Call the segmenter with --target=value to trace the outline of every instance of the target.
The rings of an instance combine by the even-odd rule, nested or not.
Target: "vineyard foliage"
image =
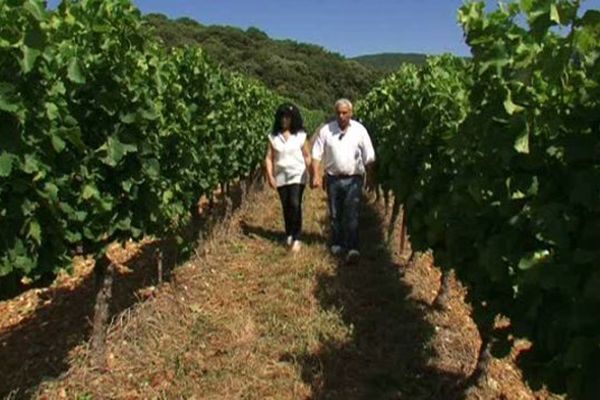
[[[257,168],[264,154],[264,137],[269,128],[277,97],[260,85],[237,75],[223,72],[208,62],[200,48],[164,50],[145,29],[139,12],[128,0],[96,0],[64,1],[56,11],[48,11],[41,0],[0,0],[0,284],[27,277],[34,279],[55,273],[57,269],[68,265],[75,249],[99,257],[108,244],[142,236],[176,234],[190,221],[194,207],[201,195],[210,194],[219,184],[246,177]]]
[[[600,11],[578,12],[579,0],[520,0],[488,12],[483,2],[467,2],[458,13],[474,58],[469,61],[450,56],[430,58],[424,66],[406,65],[380,83],[358,106],[356,113],[372,134],[378,150],[377,176],[381,185],[404,204],[413,249],[433,250],[438,266],[453,270],[466,286],[478,326],[483,335],[492,335],[496,355],[506,355],[515,339],[526,338],[533,344],[518,360],[530,382],[576,398],[593,399],[600,393],[600,102]],[[147,235],[175,235],[189,224],[199,197],[211,194],[218,185],[247,176],[258,167],[264,153],[264,136],[270,127],[272,113],[280,99],[255,81],[217,69],[198,48],[165,50],[147,30],[138,10],[127,0],[94,0],[64,1],[56,11],[48,11],[42,0],[0,0],[0,295],[5,285],[25,277],[37,280],[69,265],[76,250],[99,258],[109,244]],[[310,132],[323,117],[318,113],[306,113]],[[509,318],[509,328],[493,329],[498,315]]]
[[[468,63],[448,55],[429,60],[423,67],[405,66],[381,83],[358,105],[357,113],[373,134],[379,153],[378,175],[380,184],[395,195],[405,206],[409,234],[415,250],[433,249],[437,264],[446,269],[453,269],[467,288],[479,330],[493,339],[495,355],[506,355],[516,338],[527,338],[533,346],[521,354],[519,363],[533,387],[545,384],[553,391],[570,394],[571,398],[596,399],[600,391],[600,205],[600,11],[579,12],[577,1],[525,0],[502,5],[496,10],[487,12],[484,2],[467,2],[458,13],[474,58]],[[510,318],[510,328],[493,329],[497,315]]]

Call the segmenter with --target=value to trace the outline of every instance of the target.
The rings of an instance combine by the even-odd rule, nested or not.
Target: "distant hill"
[[[380,54],[365,55],[352,58],[350,59],[360,63],[370,68],[386,73],[397,70],[403,63],[412,63],[418,65],[424,64],[428,56],[424,54],[412,53],[378,53]]]
[[[276,40],[269,38],[265,32],[253,27],[246,30],[233,27],[205,25],[189,18],[183,18],[172,20],[161,14],[147,14],[145,18],[168,47],[187,46],[200,46],[205,50],[209,57],[226,68],[247,74],[263,82],[267,87],[307,108],[315,110],[330,110],[335,100],[340,97],[346,97],[355,100],[366,94],[376,81],[383,76],[381,72],[335,53],[330,52],[319,46],[287,40]]]

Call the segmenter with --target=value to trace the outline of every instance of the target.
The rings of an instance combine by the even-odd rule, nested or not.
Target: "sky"
[[[315,44],[348,57],[374,53],[391,52],[438,54],[448,52],[463,56],[470,54],[468,46],[464,42],[462,31],[456,17],[458,8],[463,4],[463,0],[354,0],[350,1],[326,0],[133,0],[143,13],[161,13],[173,18],[189,17],[207,25],[229,25],[246,29],[252,26],[259,28],[274,39],[288,39]],[[600,9],[600,0],[585,0],[584,8]],[[60,0],[49,0],[49,6],[54,7]]]

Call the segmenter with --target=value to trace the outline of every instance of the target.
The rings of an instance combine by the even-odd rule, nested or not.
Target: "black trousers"
[[[302,201],[305,185],[301,184],[292,184],[278,187],[279,194],[283,210],[285,226],[286,236],[291,236],[295,240],[299,240],[300,238],[302,226]]]

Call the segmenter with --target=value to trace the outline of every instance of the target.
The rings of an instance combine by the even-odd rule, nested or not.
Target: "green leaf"
[[[28,27],[27,31],[25,35],[23,44],[21,48],[23,55],[21,62],[22,71],[26,74],[30,72],[34,67],[36,61],[42,53],[46,42],[45,34],[39,26],[34,26],[32,27]]]
[[[36,20],[40,21],[44,19],[46,15],[46,11],[42,2],[37,0],[28,0],[23,4],[23,8],[29,12],[31,16],[33,16]]]
[[[160,174],[160,165],[158,160],[156,159],[149,159],[144,163],[144,167],[149,176],[153,177],[154,178],[158,177]]]
[[[132,234],[134,239],[138,239],[142,236],[143,232],[142,230],[133,226],[131,226],[130,229],[131,234]]]
[[[11,173],[13,164],[14,156],[6,152],[2,152],[0,155],[0,177],[8,177]]]
[[[54,203],[54,202],[58,202],[58,198],[59,188],[54,184],[49,182],[44,185],[44,191],[43,193],[45,197],[49,199]]]
[[[136,120],[136,114],[134,113],[128,113],[126,114],[121,114],[120,119],[120,121],[124,123],[125,124],[131,124],[135,122]]]
[[[13,270],[13,266],[12,262],[8,261],[9,262],[3,262],[2,258],[0,258],[0,278],[1,278],[10,274]]]
[[[41,51],[31,48],[27,46],[23,46],[22,49],[23,54],[23,58],[21,64],[23,73],[26,74],[30,72],[34,68],[35,62],[41,54]]]
[[[150,120],[155,120],[158,118],[158,114],[154,108],[151,108],[147,109],[143,109],[140,111],[140,115],[143,119]]]
[[[510,94],[509,94],[505,100],[503,104],[506,111],[509,115],[511,115],[524,111],[524,108],[514,103]]]
[[[83,142],[81,136],[81,132],[78,126],[73,127],[63,127],[58,130],[60,136],[64,138],[78,149],[78,150],[83,151],[86,149],[86,145]]]
[[[100,194],[99,193],[98,189],[94,186],[90,184],[86,184],[84,188],[82,193],[82,197],[84,200],[88,200],[92,198],[98,198]]]
[[[528,270],[548,260],[550,256],[550,252],[547,250],[539,250],[528,255],[522,258],[519,263],[518,267],[522,270]]]
[[[9,83],[5,82],[0,82],[0,110],[8,112],[15,112],[19,110],[21,104],[16,90],[15,86]]]
[[[109,137],[107,143],[103,145],[101,149],[106,150],[107,155],[103,160],[105,164],[114,167],[121,161],[126,154],[137,151],[137,146],[123,143],[114,137]]]
[[[129,192],[131,189],[133,185],[133,181],[131,180],[126,180],[121,183],[121,187],[127,192]]]
[[[86,83],[86,79],[82,72],[81,67],[79,62],[76,58],[72,58],[69,63],[68,68],[67,75],[68,79],[75,83],[82,84]]]
[[[65,234],[65,238],[69,243],[73,244],[77,243],[81,241],[82,237],[81,233],[73,231],[66,231]]]
[[[558,24],[560,24],[561,23],[560,16],[558,9],[556,5],[557,4],[551,4],[550,7],[550,17],[551,21],[555,22]]]
[[[78,221],[79,222],[84,222],[88,214],[87,212],[83,211],[77,211],[72,215],[74,220]]]
[[[164,204],[167,204],[173,199],[174,195],[172,191],[170,190],[166,190],[163,194],[162,199]]]
[[[92,241],[96,241],[100,240],[100,238],[90,227],[86,226],[83,229],[83,236],[87,239]]]
[[[30,222],[29,227],[29,231],[28,235],[37,243],[35,244],[41,245],[41,227],[37,220],[34,220]]]
[[[47,117],[52,121],[57,119],[59,115],[58,107],[53,103],[46,103],[45,105]]]
[[[121,219],[116,225],[116,228],[123,231],[127,231],[130,229],[131,225],[131,220],[129,217]]]
[[[32,174],[37,172],[40,170],[40,166],[39,162],[34,156],[30,154],[26,154],[25,157],[25,161],[23,167],[23,171],[29,174]]]
[[[66,144],[64,140],[58,136],[54,134],[51,137],[52,147],[53,145],[54,150],[58,153],[62,152],[66,146]]]
[[[63,202],[60,202],[58,205],[59,209],[63,212],[67,214],[71,214],[75,212],[75,211],[71,205],[67,203]]]
[[[63,82],[61,81],[56,81],[49,91],[49,94],[54,96],[59,95],[64,95],[66,92],[66,87],[65,87]]]
[[[529,133],[525,130],[519,134],[515,141],[514,146],[514,148],[517,152],[525,154],[529,154],[530,151],[529,146]]]
[[[41,27],[36,25],[37,26],[31,26],[27,27],[27,31],[24,38],[23,43],[28,47],[39,50],[43,50],[46,43],[46,34]]]
[[[114,204],[113,199],[109,198],[106,198],[101,200],[100,205],[101,210],[107,212],[111,212],[113,208]]]

